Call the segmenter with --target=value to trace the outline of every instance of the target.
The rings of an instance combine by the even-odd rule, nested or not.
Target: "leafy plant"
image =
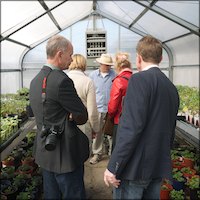
[[[200,177],[197,175],[192,176],[190,179],[187,180],[186,185],[191,189],[198,189],[200,184]]]
[[[29,89],[25,87],[22,88],[17,91],[17,92],[19,95],[28,96],[29,94]]]
[[[178,172],[174,172],[173,175],[173,179],[174,179],[180,182],[184,182],[185,180],[181,171],[176,171]]]
[[[17,191],[17,187],[13,185],[9,185],[7,188],[3,189],[2,193],[5,194],[11,194],[16,192]]]
[[[193,171],[190,167],[183,167],[181,170],[182,173],[193,174],[194,173],[194,169]]]
[[[26,191],[27,192],[21,192],[17,195],[16,199],[19,200],[28,200],[33,199],[33,198],[30,192]]]
[[[181,152],[181,154],[184,158],[188,158],[192,160],[195,160],[195,156],[196,157],[194,152],[192,152],[188,150],[185,150]]]
[[[170,199],[173,200],[184,200],[184,194],[183,190],[179,190],[179,191],[173,189],[173,190],[170,191]]]
[[[28,172],[34,169],[32,168],[34,167],[27,165],[23,165],[19,166],[18,170],[26,173],[27,172]]]
[[[176,86],[179,94],[180,100],[179,112],[183,112],[183,113],[187,112],[191,112],[191,114],[196,115],[194,114],[199,114],[199,90],[198,88],[185,86],[178,85]]]

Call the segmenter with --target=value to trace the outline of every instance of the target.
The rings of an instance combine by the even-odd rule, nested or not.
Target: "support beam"
[[[129,26],[130,29],[135,23],[137,23],[138,20],[146,14],[147,11],[148,13],[149,9],[150,8],[145,8],[137,17]],[[159,0],[154,0],[150,3],[150,7],[151,7]]]
[[[145,6],[143,7],[147,8],[152,11],[170,20],[171,21],[172,21],[177,24],[178,24],[183,27],[187,29],[194,34],[200,36],[199,28],[196,26],[184,20],[183,20],[180,18],[154,5],[153,7],[152,7],[146,3],[143,2],[145,1],[135,0],[134,2],[139,4],[140,5]]]
[[[50,12],[61,5],[62,4],[68,1],[66,0],[64,0],[64,1],[50,9],[39,16],[33,19],[20,27],[15,30],[9,34],[3,37],[1,37],[0,42],[8,38],[15,33],[22,29],[30,24],[43,16],[49,12]]]
[[[49,12],[49,9],[45,2],[42,0],[38,0],[42,7],[46,10],[48,15],[58,29],[59,30],[61,31],[62,30],[60,26],[56,20],[51,12],[50,10]]]

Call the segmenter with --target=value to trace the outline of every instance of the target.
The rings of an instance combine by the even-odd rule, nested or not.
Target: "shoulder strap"
[[[119,76],[127,80],[128,82],[129,78],[125,76],[124,76]]]
[[[42,110],[43,112],[43,116],[42,121],[43,119],[43,126],[44,124],[44,108],[46,100],[46,93],[47,79],[52,70],[50,67],[50,70],[47,71],[46,74],[43,79],[42,84],[42,100],[43,106]]]

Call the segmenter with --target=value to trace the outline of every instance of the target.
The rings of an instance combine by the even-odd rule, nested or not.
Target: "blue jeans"
[[[60,174],[52,172],[42,169],[43,173],[43,179],[44,195],[44,199],[48,199],[46,200],[52,199],[56,200],[61,199],[66,199],[64,200],[71,199],[84,199],[86,198],[85,194],[85,190],[83,177],[84,173],[84,166],[82,166],[72,172]]]
[[[118,188],[114,188],[113,193],[113,199],[130,199],[134,200],[134,199],[138,200],[140,199],[155,200],[159,200],[160,198],[160,191],[161,183],[162,179],[153,179],[155,180],[141,181],[135,181],[121,180],[120,186]]]

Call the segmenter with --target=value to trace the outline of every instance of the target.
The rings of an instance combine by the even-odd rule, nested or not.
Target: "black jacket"
[[[136,73],[130,78],[124,102],[124,106],[117,131],[117,142],[108,165],[108,170],[115,174],[119,179],[134,180],[149,180],[162,177],[171,179],[171,164],[170,149],[174,139],[176,120],[179,104],[179,100],[178,93],[175,86],[171,82],[158,67],[153,67],[148,70]]]
[[[41,139],[41,130],[43,122],[43,113],[44,111],[44,120],[45,124],[52,125],[58,125],[65,121],[65,119],[69,117],[69,113],[72,113],[74,120],[79,124],[85,124],[88,118],[87,114],[87,110],[78,96],[73,83],[71,79],[61,70],[52,70],[48,66],[44,66],[41,70],[31,82],[30,87],[30,103],[35,117],[38,130],[34,146],[34,152],[36,163],[41,167],[49,171],[60,173],[66,173],[75,170],[77,166],[76,157],[72,158],[71,157],[69,148],[70,144],[70,140],[67,134],[67,130],[62,134],[56,145],[56,149],[52,151],[47,151],[44,146],[45,146],[45,137]],[[43,111],[42,94],[42,83],[44,78],[49,71],[51,71],[47,79],[46,94],[46,102]]]

